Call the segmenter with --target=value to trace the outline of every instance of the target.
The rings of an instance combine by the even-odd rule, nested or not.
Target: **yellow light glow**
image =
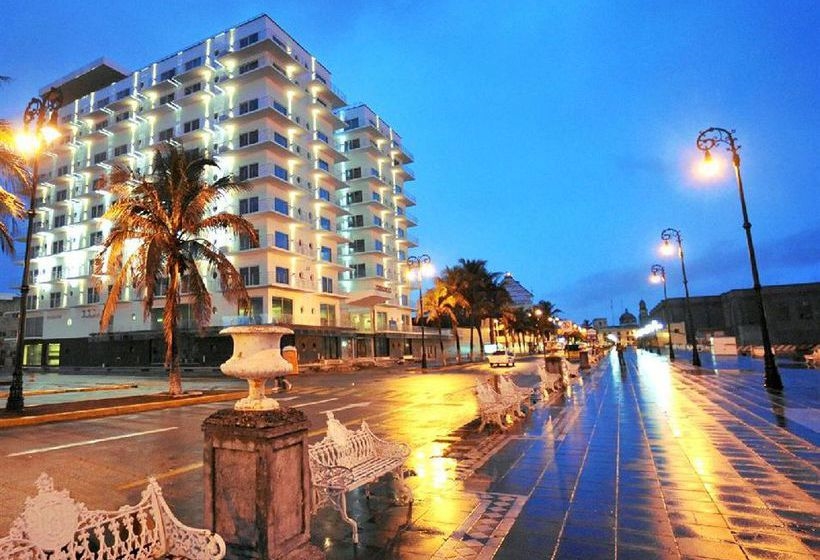
[[[674,255],[674,249],[672,245],[672,243],[671,245],[667,239],[660,247],[660,253],[665,256],[670,256]]]
[[[658,276],[653,274],[649,276],[649,281],[656,284],[660,282],[661,280],[662,279]]]
[[[709,152],[707,151],[704,156],[705,157],[695,164],[695,174],[700,178],[704,180],[712,180],[720,178],[723,176],[726,167],[722,159],[714,156]]]
[[[16,133],[15,141],[18,151],[27,156],[30,156],[36,153],[39,148],[40,143],[37,136],[26,131]]]

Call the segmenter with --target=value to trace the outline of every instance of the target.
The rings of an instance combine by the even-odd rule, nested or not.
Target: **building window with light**
[[[259,163],[254,163],[239,167],[239,180],[242,181],[258,177],[259,175]]]
[[[284,181],[288,181],[289,177],[288,170],[278,165],[274,165],[274,176]]]
[[[323,261],[328,262],[332,262],[332,250],[330,247],[322,246],[320,250],[320,259]]]
[[[259,210],[259,201],[258,197],[252,197],[248,198],[239,200],[239,214],[242,215],[258,212]]]
[[[250,267],[242,267],[239,269],[240,275],[242,279],[245,286],[255,286],[260,284],[260,273],[259,266],[254,266]]]
[[[276,283],[281,284],[285,284],[285,285],[289,284],[290,276],[289,269],[282,267],[275,267],[275,279]]]
[[[50,308],[56,308],[62,306],[63,296],[62,292],[52,292],[50,295]]]
[[[333,293],[333,282],[332,278],[326,277],[322,277],[321,281],[322,289],[322,293]]]
[[[353,279],[366,277],[366,263],[358,263],[351,266],[351,276]]]
[[[259,134],[258,130],[255,130],[239,134],[239,146],[242,147],[258,143],[259,139]]]
[[[288,234],[281,232],[276,231],[274,238],[274,243],[275,247],[286,250],[289,250],[290,246],[289,238]]]
[[[100,296],[99,289],[95,287],[88,287],[86,291],[86,303],[91,304],[100,303]]]
[[[244,114],[258,110],[259,106],[259,102],[258,98],[239,103],[239,115],[244,115]]]

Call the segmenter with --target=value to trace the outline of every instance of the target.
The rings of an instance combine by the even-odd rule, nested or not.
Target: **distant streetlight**
[[[693,366],[701,367],[701,362],[697,346],[697,342],[690,300],[684,256],[680,231],[673,228],[667,228],[662,231],[661,238],[664,242],[662,249],[663,254],[668,255],[674,254],[674,249],[669,242],[671,239],[675,239],[677,243],[679,256],[681,264],[683,281],[685,292],[686,324],[687,340],[692,346],[693,351],[692,360]]]
[[[764,387],[775,390],[782,390],[783,384],[777,367],[772,349],[763,301],[762,292],[751,231],[751,225],[748,216],[740,168],[740,161],[739,150],[741,146],[736,144],[734,132],[721,128],[712,127],[700,132],[696,141],[697,148],[704,152],[704,163],[713,165],[711,150],[720,144],[728,145],[727,150],[732,153],[732,159],[737,183],[743,218],[743,225],[746,235],[754,288],[759,312],[764,353]]]
[[[670,362],[675,360],[674,351],[672,341],[671,325],[668,316],[668,303],[665,268],[659,264],[653,264],[651,268],[651,281],[656,282],[661,282],[663,286],[664,306],[664,321],[666,322],[668,335],[668,345]]]
[[[22,280],[20,290],[20,306],[13,373],[5,410],[12,412],[22,412],[24,407],[23,386],[23,358],[25,343],[25,329],[28,293],[30,289],[29,284],[29,276],[34,219],[36,215],[36,204],[39,169],[39,148],[43,143],[48,144],[59,137],[58,126],[58,110],[62,104],[62,94],[59,89],[53,88],[40,98],[32,98],[24,112],[24,130],[17,138],[18,149],[25,155],[32,158],[32,171],[30,183],[25,190],[30,202],[27,212],[27,230],[24,254]],[[28,128],[31,123],[33,129],[30,133]]]
[[[421,327],[422,362],[421,365],[422,369],[427,369],[427,364],[425,340],[425,329],[423,319],[424,314],[423,303],[423,276],[431,269],[431,258],[426,254],[417,257],[413,256],[408,257],[406,261],[410,272],[414,270],[419,282],[419,312],[418,321]]]

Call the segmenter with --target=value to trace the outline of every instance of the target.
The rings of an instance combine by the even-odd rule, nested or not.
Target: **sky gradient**
[[[267,13],[332,72],[335,85],[345,92],[349,103],[366,102],[397,130],[414,156],[416,181],[407,186],[417,196],[418,253],[429,253],[438,270],[462,258],[487,260],[490,271],[510,272],[539,299],[550,300],[576,321],[604,316],[611,322],[627,307],[635,314],[641,297],[652,307],[662,297],[661,288],[647,282],[650,266],[658,261],[667,268],[669,297],[683,296],[679,262],[659,256],[660,231],[670,226],[682,231],[691,295],[713,295],[752,284],[737,188],[729,168],[721,180],[706,183],[693,176],[698,131],[713,126],[736,129],[741,148],[743,181],[763,285],[820,281],[820,70],[820,3],[813,1],[630,2],[532,1],[504,2],[290,2],[143,1],[110,13],[111,2],[54,3],[42,18],[30,2],[5,1],[0,47],[0,73],[14,79],[0,87],[0,117],[18,122],[26,103],[42,86],[103,55],[131,71],[262,13]],[[0,292],[13,292],[22,270],[0,254]]]

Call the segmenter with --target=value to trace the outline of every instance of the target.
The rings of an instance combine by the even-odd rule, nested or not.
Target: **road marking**
[[[169,470],[161,474],[152,476],[158,481],[199,469],[203,467],[203,462],[197,462],[178,468]],[[117,490],[126,490],[147,485],[149,480],[150,479],[146,478],[117,487]]]
[[[325,411],[321,411],[320,414],[326,414],[329,412],[336,412],[354,408],[370,406],[371,402],[365,402],[361,403],[356,403],[344,406],[339,408],[327,410]]]
[[[329,399],[325,399],[321,400],[302,403],[294,405],[294,408],[301,407],[310,406],[318,404],[322,404],[328,402],[335,401],[333,400],[338,400],[338,398],[327,398]]]
[[[86,446],[104,442],[141,436],[170,431],[178,429],[177,426],[158,429],[126,434],[104,438],[84,441],[50,447],[41,448],[37,448],[16,453],[8,454],[7,457],[13,457],[47,452],[82,446]]]

